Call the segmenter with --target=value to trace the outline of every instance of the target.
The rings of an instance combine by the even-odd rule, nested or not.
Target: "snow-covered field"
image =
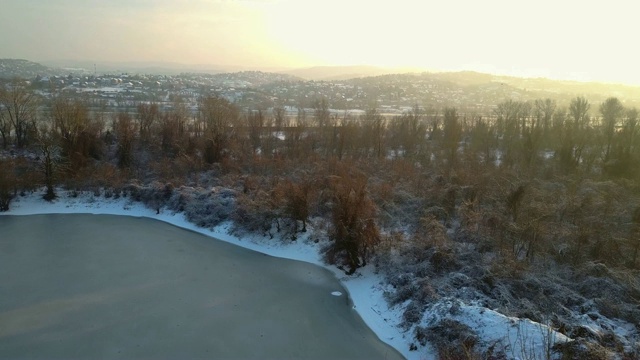
[[[62,190],[58,191],[59,198],[51,203],[43,201],[39,193],[18,197],[12,202],[10,211],[1,215],[26,215],[60,213],[81,213],[121,215],[156,219],[224,241],[272,256],[303,261],[325,267],[334,273],[348,291],[354,307],[366,323],[377,335],[381,340],[395,348],[408,359],[436,359],[436,353],[430,346],[423,347],[416,343],[414,337],[414,327],[405,332],[399,325],[402,321],[403,310],[401,304],[389,309],[384,294],[389,286],[383,283],[382,276],[375,273],[372,265],[358,270],[355,275],[347,276],[340,270],[322,263],[319,244],[309,239],[311,231],[294,242],[270,239],[257,235],[238,237],[230,234],[231,223],[225,223],[211,230],[198,227],[186,220],[183,214],[163,211],[159,214],[140,203],[136,203],[127,198],[111,199],[96,196],[92,193],[82,193],[76,197],[72,197]],[[427,310],[420,325],[425,326],[432,325],[442,318],[450,318],[465,324],[477,331],[480,337],[480,347],[485,350],[493,344],[495,349],[503,349],[510,359],[546,359],[548,348],[556,342],[568,340],[565,336],[552,330],[544,325],[525,320],[507,317],[492,310],[480,306],[465,304],[457,300],[444,298],[431,306]],[[418,345],[417,350],[409,351],[412,344]]]

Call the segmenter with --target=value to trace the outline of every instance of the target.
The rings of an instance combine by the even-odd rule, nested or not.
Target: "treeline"
[[[202,174],[213,174],[225,186],[239,190],[235,200],[234,221],[254,230],[292,225],[293,233],[306,230],[306,221],[313,216],[326,219],[334,246],[326,252],[329,260],[344,265],[349,273],[364,264],[374,249],[399,237],[405,240],[449,248],[455,242],[475,243],[486,251],[495,251],[510,261],[527,263],[539,258],[552,258],[564,262],[602,261],[615,266],[638,266],[640,215],[637,198],[640,145],[637,109],[625,108],[616,97],[594,105],[583,97],[575,97],[565,109],[549,98],[526,102],[508,100],[498,104],[491,114],[461,115],[454,107],[428,113],[418,106],[396,118],[384,118],[374,105],[361,116],[332,114],[327,99],[316,99],[311,114],[300,108],[296,116],[288,116],[283,107],[243,111],[225,99],[210,96],[201,98],[195,115],[177,100],[168,111],[153,103],[142,103],[126,111],[110,114],[92,111],[82,99],[60,94],[51,99],[41,99],[15,81],[0,90],[0,140],[4,155],[0,161],[0,210],[7,210],[12,198],[22,191],[46,186],[46,199],[54,199],[57,185],[71,189],[122,188],[133,180],[143,183],[158,181],[171,184],[171,190],[183,186],[200,186]]]

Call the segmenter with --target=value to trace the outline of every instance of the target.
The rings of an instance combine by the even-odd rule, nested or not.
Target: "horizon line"
[[[576,78],[569,76],[554,76],[538,74],[514,74],[507,72],[479,70],[471,67],[454,69],[439,69],[417,66],[385,66],[370,64],[330,65],[322,64],[293,67],[281,66],[271,66],[225,65],[210,63],[188,63],[173,61],[127,60],[105,60],[71,59],[32,60],[18,57],[4,57],[0,60],[22,60],[54,68],[67,69],[64,65],[51,66],[46,64],[67,62],[86,63],[94,65],[125,66],[136,66],[186,72],[214,71],[218,74],[243,72],[248,71],[257,71],[280,74],[296,71],[309,70],[319,68],[335,69],[344,68],[370,68],[388,72],[377,74],[365,74],[353,78],[371,77],[397,74],[448,73],[470,73],[520,79],[540,79],[565,82],[573,82],[583,84],[595,84],[640,87],[640,83],[633,83],[614,80]],[[327,77],[333,77],[350,74],[335,74]],[[187,69],[190,67],[198,67],[203,69]],[[115,71],[124,71],[127,69],[118,69]],[[86,67],[87,72],[93,70]],[[171,67],[172,64],[181,68]],[[73,69],[70,63],[68,69]],[[304,80],[314,80],[308,78]]]

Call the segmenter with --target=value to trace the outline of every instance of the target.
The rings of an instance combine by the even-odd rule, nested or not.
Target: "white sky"
[[[297,67],[321,65],[358,65],[363,64],[399,67],[418,67],[435,70],[473,70],[515,75],[622,82],[640,85],[640,45],[636,40],[640,13],[633,1],[516,0],[158,0],[3,0],[0,4],[0,57],[25,58],[31,60],[73,59],[99,61],[145,61],[261,67]]]

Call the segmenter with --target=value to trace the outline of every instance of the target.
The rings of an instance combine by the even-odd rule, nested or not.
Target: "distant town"
[[[199,97],[211,95],[224,98],[245,111],[254,110],[266,110],[282,106],[290,116],[295,114],[298,108],[311,110],[314,101],[321,98],[327,100],[332,113],[339,116],[363,114],[365,110],[374,106],[385,116],[400,115],[418,106],[426,111],[436,113],[446,106],[456,107],[461,113],[470,115],[491,114],[497,103],[506,99],[521,101],[549,98],[558,101],[559,106],[566,105],[575,95],[584,95],[594,102],[602,102],[605,98],[604,94],[617,96],[626,106],[634,107],[640,104],[640,87],[619,85],[555,81],[544,79],[524,79],[469,72],[447,73],[422,73],[390,74],[364,77],[344,78],[336,76],[331,80],[309,80],[289,74],[254,71],[211,74],[186,72],[174,75],[130,73],[98,73],[96,69],[72,68],[52,68],[26,60],[0,59],[0,77],[6,81],[19,78],[44,99],[60,93],[82,97],[91,107],[114,111],[132,108],[141,103],[157,103],[161,108],[171,109],[177,101],[196,112]]]

